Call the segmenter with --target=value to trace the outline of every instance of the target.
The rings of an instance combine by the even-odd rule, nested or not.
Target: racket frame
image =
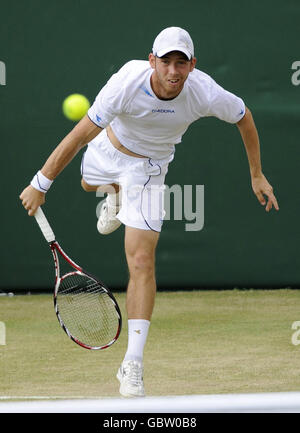
[[[60,324],[62,328],[72,341],[84,348],[91,350],[102,350],[107,348],[111,346],[118,338],[120,334],[122,326],[122,318],[120,310],[118,305],[114,297],[108,288],[97,278],[84,270],[71,259],[64,251],[56,240],[49,243],[52,252],[55,265],[55,285],[53,297],[54,307],[56,315]],[[57,300],[57,295],[61,280],[67,276],[74,273],[81,275],[85,275],[93,279],[100,285],[110,298],[113,303],[118,315],[118,328],[115,337],[111,341],[106,344],[102,346],[91,346],[86,344],[82,342],[72,335],[63,321],[60,315],[59,308],[59,304]],[[66,260],[71,267],[73,267],[76,271],[70,272],[60,277],[60,267],[58,253]]]
[[[92,350],[102,350],[111,346],[119,337],[122,327],[122,317],[120,309],[116,300],[110,290],[98,278],[87,272],[73,261],[64,251],[55,238],[55,236],[41,208],[39,207],[35,215],[36,220],[42,232],[50,247],[53,256],[55,267],[55,284],[53,298],[55,312],[61,327],[69,337],[73,341],[81,347]],[[71,334],[61,317],[59,311],[59,304],[57,300],[57,295],[61,280],[67,276],[72,274],[78,274],[83,276],[87,276],[99,284],[110,298],[113,303],[118,316],[118,328],[115,337],[108,343],[102,346],[91,346],[84,343],[79,340]],[[68,264],[75,269],[75,271],[67,273],[60,277],[60,266],[58,252]]]

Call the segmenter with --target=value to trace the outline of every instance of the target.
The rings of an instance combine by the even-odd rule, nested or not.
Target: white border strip
[[[95,399],[61,399],[61,397],[51,397],[51,401],[47,400],[41,401],[3,401],[14,398],[20,399],[22,397],[1,397],[0,409],[0,413],[207,413],[211,412],[226,413],[231,412],[235,413],[240,412],[300,412],[300,392],[283,392],[281,393],[243,394],[211,395],[172,396],[166,397],[151,397],[131,399],[114,399],[116,398]],[[42,400],[48,397],[36,396],[34,397],[25,397],[29,399]]]

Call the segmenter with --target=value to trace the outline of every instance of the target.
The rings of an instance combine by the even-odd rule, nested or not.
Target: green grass
[[[293,331],[291,327],[294,321],[300,320],[300,292],[295,290],[278,290],[159,292],[145,350],[145,384],[147,395],[170,395],[294,391],[300,390],[300,377],[298,369],[300,354],[300,346],[294,346],[291,341]],[[0,320],[6,324],[6,345],[0,346],[0,396],[20,396],[119,397],[118,384],[115,375],[126,350],[127,340],[127,331],[125,307],[125,295],[116,293],[123,313],[124,325],[120,338],[113,346],[103,351],[90,351],[81,348],[71,341],[61,329],[55,316],[50,295],[28,295],[0,298]]]

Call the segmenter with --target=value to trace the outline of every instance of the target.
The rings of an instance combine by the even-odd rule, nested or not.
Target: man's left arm
[[[250,110],[246,107],[246,112],[243,118],[236,124],[239,130],[244,143],[248,159],[253,190],[257,198],[262,205],[266,205],[266,211],[269,212],[274,205],[275,210],[279,210],[279,207],[271,185],[265,177],[262,171],[260,151],[260,145],[258,133]],[[265,197],[265,196],[267,197],[267,202]]]

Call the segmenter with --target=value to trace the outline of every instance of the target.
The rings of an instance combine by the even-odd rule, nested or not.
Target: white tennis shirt
[[[190,73],[180,94],[172,100],[160,100],[153,92],[150,81],[153,70],[148,61],[134,60],[125,64],[118,72],[113,75],[99,93],[88,112],[89,119],[102,129],[109,125],[122,145],[135,153],[155,159],[173,158],[175,145],[181,142],[183,135],[191,123],[203,117],[213,116],[230,123],[237,123],[245,114],[245,105],[242,99],[224,89],[219,85],[207,74],[197,69]]]

